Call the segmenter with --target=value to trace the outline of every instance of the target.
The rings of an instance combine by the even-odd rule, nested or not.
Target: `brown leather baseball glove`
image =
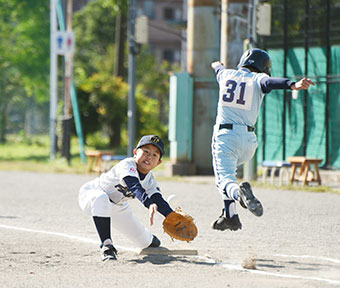
[[[189,242],[191,241],[197,236],[198,232],[196,225],[195,225],[192,217],[186,214],[173,211],[165,218],[163,222],[163,226],[164,232],[165,232],[172,238],[174,238],[178,240]]]

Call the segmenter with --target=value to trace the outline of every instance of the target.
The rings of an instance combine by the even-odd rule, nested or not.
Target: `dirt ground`
[[[221,214],[222,202],[211,177],[195,178],[195,181],[159,181],[164,197],[175,194],[179,200],[183,209],[194,217],[199,230],[199,236],[191,243],[172,241],[162,230],[162,215],[156,215],[154,226],[148,227],[148,212],[136,199],[129,203],[137,216],[162,242],[162,246],[171,249],[186,249],[199,251],[197,256],[183,255],[139,255],[138,251],[128,239],[112,230],[113,240],[119,251],[118,261],[101,262],[99,250],[99,241],[91,218],[81,211],[77,201],[78,191],[81,185],[96,176],[90,175],[43,174],[25,172],[12,172],[0,171],[0,287],[124,287],[259,287],[263,288],[292,287],[340,287],[340,198],[339,194],[259,189],[255,189],[255,193],[264,205],[264,215],[259,219],[238,205],[238,210],[243,227],[242,231],[213,231],[210,224]],[[242,267],[243,263],[249,261],[256,269],[246,269]]]

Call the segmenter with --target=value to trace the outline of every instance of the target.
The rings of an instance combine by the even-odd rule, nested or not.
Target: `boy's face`
[[[141,173],[146,174],[151,170],[160,164],[161,164],[160,153],[159,149],[155,146],[151,144],[147,144],[137,149],[134,149],[134,157],[136,161],[137,165],[137,168]]]

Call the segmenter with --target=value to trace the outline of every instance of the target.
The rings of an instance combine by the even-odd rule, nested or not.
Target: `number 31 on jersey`
[[[242,79],[243,81],[236,81],[232,79],[228,79],[225,84],[225,86],[220,92],[220,104],[223,106],[227,106],[245,110],[250,110],[252,105],[254,85],[253,81],[249,79]]]

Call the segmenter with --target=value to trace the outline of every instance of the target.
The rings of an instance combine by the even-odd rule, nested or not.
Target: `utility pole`
[[[212,173],[211,162],[212,162],[211,153],[211,144],[212,128],[215,122],[216,114],[216,104],[218,101],[218,86],[212,70],[210,64],[219,58],[220,35],[219,26],[218,8],[219,4],[217,0],[188,0],[188,7],[187,47],[187,71],[194,79],[193,104],[192,153],[192,160],[195,165],[198,174],[207,174]]]
[[[56,150],[57,145],[56,140],[56,134],[57,112],[57,60],[56,45],[56,41],[55,37],[57,29],[57,0],[50,0],[50,158],[53,159],[56,157]]]
[[[129,11],[129,43],[128,71],[128,82],[129,86],[128,101],[128,110],[127,114],[128,118],[128,147],[127,156],[133,156],[133,150],[135,146],[136,128],[136,103],[135,96],[136,60],[137,49],[135,39],[135,29],[136,7],[136,0],[130,0]]]
[[[244,50],[255,48],[257,39],[256,36],[256,14],[257,0],[249,0],[248,21],[248,28],[249,38],[248,47],[243,47],[246,49]],[[257,154],[256,152],[252,159],[245,163],[243,167],[244,167],[244,179],[249,181],[251,180],[255,180],[257,177]]]
[[[65,55],[65,83],[64,88],[65,86],[64,97],[64,115],[62,119],[63,134],[62,143],[62,154],[67,160],[69,165],[71,161],[71,155],[70,151],[71,143],[72,125],[73,121],[72,114],[71,91],[72,76],[73,56],[72,52]],[[73,10],[72,12],[73,0],[67,0],[66,21],[66,31],[71,33],[72,29],[72,16]]]
[[[248,25],[249,43],[249,49],[255,48],[257,40],[256,29],[256,9],[258,2],[258,0],[249,0],[248,21]]]

